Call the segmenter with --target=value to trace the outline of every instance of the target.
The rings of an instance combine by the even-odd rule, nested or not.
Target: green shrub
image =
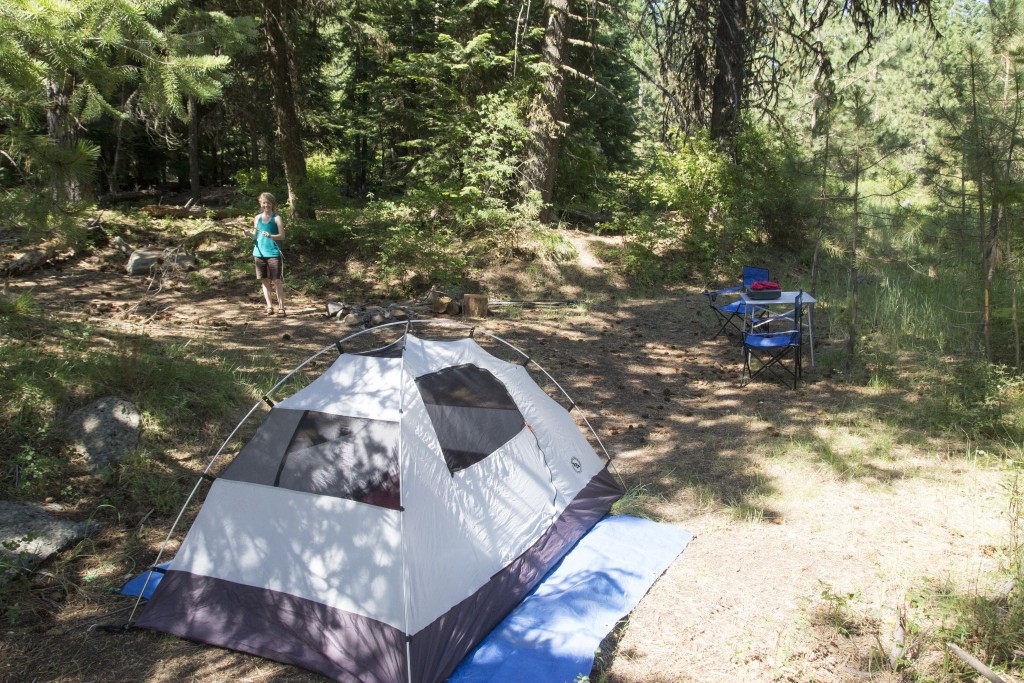
[[[805,244],[805,228],[812,216],[814,188],[809,184],[801,155],[792,143],[763,127],[751,126],[736,140],[737,162],[705,135],[695,135],[670,150],[653,146],[641,151],[645,161],[641,171],[616,175],[613,180],[622,189],[612,202],[617,213],[632,216],[616,226],[626,232],[630,242],[626,271],[642,280],[672,281],[693,273],[717,271],[734,272],[745,262],[762,255],[767,244],[798,252]]]

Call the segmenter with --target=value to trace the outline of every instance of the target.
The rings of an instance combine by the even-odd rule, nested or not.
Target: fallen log
[[[947,642],[946,646],[951,652],[985,678],[992,683],[1007,683],[1002,678],[990,669],[979,660],[952,642]]]
[[[491,300],[488,303],[490,307],[521,307],[526,308],[549,307],[574,306],[579,305],[579,300]]]
[[[237,210],[229,209],[218,209],[199,206],[185,206],[187,207],[155,204],[141,207],[142,212],[154,218],[211,218],[217,220],[243,215]]]

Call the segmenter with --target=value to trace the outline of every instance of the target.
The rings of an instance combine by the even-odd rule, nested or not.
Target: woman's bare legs
[[[261,279],[261,287],[265,302],[265,311],[267,315],[273,314],[273,308],[271,296],[271,280],[267,279]],[[279,288],[281,284],[281,281],[274,281]],[[278,298],[280,302],[280,289],[278,289]]]
[[[273,281],[279,307],[278,314],[281,315],[286,315],[283,281],[280,280]],[[269,302],[269,293],[267,296]]]

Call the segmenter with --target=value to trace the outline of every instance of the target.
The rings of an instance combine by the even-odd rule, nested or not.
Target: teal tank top
[[[269,222],[263,222],[261,218],[262,214],[257,218],[256,241],[253,250],[253,256],[265,258],[275,258],[281,256],[281,251],[276,241],[261,234],[265,231],[273,235],[278,233],[278,228],[276,224],[276,212],[271,217]]]

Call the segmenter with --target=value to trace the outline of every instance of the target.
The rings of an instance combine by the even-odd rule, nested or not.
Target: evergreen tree
[[[957,19],[963,26],[982,29],[978,31],[957,31],[963,40],[950,43],[944,62],[949,76],[944,88],[937,92],[934,105],[943,129],[944,143],[930,157],[930,178],[937,196],[950,198],[961,220],[951,225],[973,225],[974,239],[963,242],[959,254],[973,254],[977,264],[980,318],[979,336],[986,359],[996,360],[993,339],[994,311],[1001,307],[995,297],[1001,271],[1007,279],[999,289],[1012,299],[1017,288],[1017,277],[1011,257],[1021,239],[1020,228],[1011,220],[1024,195],[1024,182],[1018,153],[1024,140],[1024,74],[1020,63],[1024,34],[1021,27],[1021,5],[1015,0],[978,5],[978,12],[961,14]],[[1019,331],[1014,323],[1015,361],[1019,363]],[[1015,322],[1017,308],[1006,305]]]
[[[96,145],[82,136],[85,126],[107,116],[124,119],[127,115],[116,98],[127,89],[137,88],[140,108],[179,110],[184,115],[184,101],[191,96],[202,100],[216,97],[221,90],[217,77],[229,61],[226,56],[181,54],[174,39],[174,25],[161,27],[165,17],[173,15],[173,5],[162,0],[81,0],[77,2],[0,0],[0,25],[6,37],[0,48],[0,91],[15,95],[0,102],[0,148],[16,173],[3,179],[7,185],[31,186],[46,185],[57,207],[83,199],[83,185],[90,180],[99,151]],[[18,208],[7,215],[19,215]],[[38,136],[45,129],[46,138]]]

